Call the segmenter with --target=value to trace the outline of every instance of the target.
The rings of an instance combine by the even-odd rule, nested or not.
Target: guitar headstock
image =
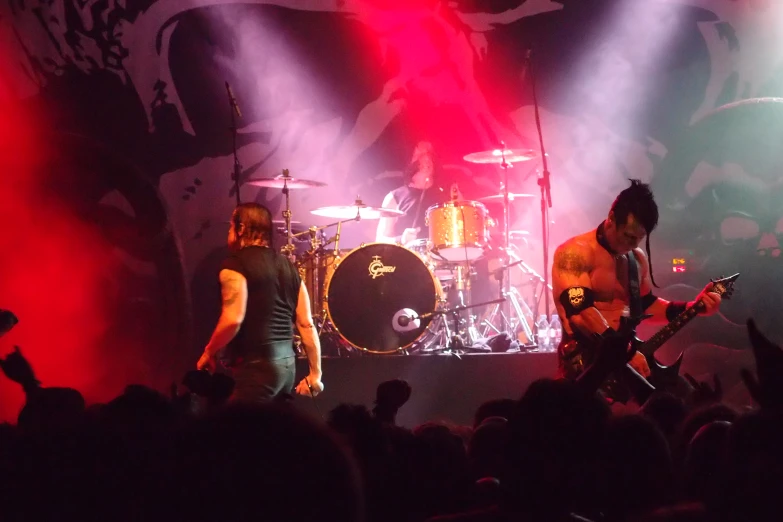
[[[723,277],[716,279],[711,279],[713,286],[712,291],[719,294],[724,299],[730,299],[734,290],[734,283],[741,274],[737,273],[727,277]]]

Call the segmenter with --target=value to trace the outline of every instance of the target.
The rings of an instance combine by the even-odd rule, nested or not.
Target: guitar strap
[[[624,256],[627,261],[630,317],[633,318],[639,318],[644,312],[641,300],[638,261],[632,251]],[[631,396],[635,397],[640,404],[643,404],[646,399],[655,389],[646,378],[637,372],[628,363],[620,374],[620,380]]]
[[[630,314],[632,318],[640,317],[643,313],[640,291],[639,271],[638,262],[632,251],[624,256],[627,261],[629,297],[629,302]]]

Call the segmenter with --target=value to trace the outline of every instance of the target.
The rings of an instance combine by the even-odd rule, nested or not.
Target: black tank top
[[[396,221],[394,225],[393,235],[400,236],[406,228],[420,228],[426,231],[425,218],[427,209],[432,206],[438,204],[448,201],[450,195],[448,191],[442,191],[435,185],[424,191],[407,186],[402,186],[392,192],[397,203],[397,209],[405,212],[405,216],[400,216]],[[422,237],[421,233],[418,237]]]
[[[227,364],[234,365],[244,362],[262,359],[274,360],[294,356],[293,345],[293,326],[296,316],[296,309],[301,281],[299,273],[287,258],[269,247],[250,246],[228,256],[220,268],[236,271],[247,279],[248,297],[245,318],[237,335],[227,347],[223,356]]]

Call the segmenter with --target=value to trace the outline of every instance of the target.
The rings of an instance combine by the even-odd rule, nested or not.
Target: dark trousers
[[[231,375],[235,381],[235,388],[231,400],[236,401],[258,403],[276,400],[288,400],[292,397],[295,375],[295,357],[288,357],[271,361],[264,359],[240,364],[231,368]]]

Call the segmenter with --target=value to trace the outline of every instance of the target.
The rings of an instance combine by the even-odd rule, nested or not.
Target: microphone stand
[[[236,112],[235,100],[233,98],[231,94],[228,82],[225,83],[228,90],[228,96],[231,118],[231,125],[230,129],[232,133],[233,165],[233,173],[232,178],[234,182],[234,187],[237,205],[241,204],[239,180],[241,170],[237,150],[237,135]]]
[[[549,281],[550,273],[548,269],[549,249],[549,210],[552,206],[550,178],[550,173],[548,169],[548,165],[540,119],[538,99],[537,100],[535,70],[532,64],[530,52],[528,50],[527,59],[527,70],[529,71],[533,102],[536,127],[538,132],[540,149],[542,161],[542,176],[538,178],[538,184],[540,188],[541,198],[540,204],[541,208],[543,253],[543,258],[545,305],[545,311],[548,321],[550,316],[550,300],[546,293],[549,287]]]

